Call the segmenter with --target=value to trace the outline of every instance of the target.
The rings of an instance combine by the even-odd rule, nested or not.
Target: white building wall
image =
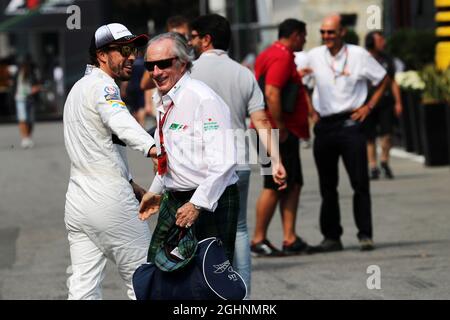
[[[322,19],[327,15],[334,12],[348,14],[357,14],[357,22],[355,30],[360,39],[360,44],[363,44],[364,37],[370,31],[367,27],[367,19],[371,16],[366,12],[371,5],[379,6],[381,15],[380,20],[382,17],[383,0],[293,0],[257,0],[257,2],[270,2],[273,11],[270,14],[270,22],[275,25],[288,18],[295,18],[304,21],[307,25],[308,35],[305,50],[322,44],[319,31]],[[272,40],[276,39],[276,32],[272,32]]]

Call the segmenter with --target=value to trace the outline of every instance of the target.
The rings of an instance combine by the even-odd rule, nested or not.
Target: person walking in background
[[[305,253],[308,246],[296,233],[296,219],[301,188],[303,184],[303,179],[299,151],[299,139],[302,133],[300,126],[303,112],[307,113],[308,108],[306,98],[306,93],[294,62],[294,51],[301,51],[306,41],[306,26],[304,22],[294,19],[287,19],[278,26],[278,40],[265,50],[256,58],[255,71],[256,78],[264,91],[267,108],[267,113],[273,128],[279,129],[280,145],[280,155],[287,174],[287,188],[281,191],[272,176],[264,176],[264,185],[256,206],[256,224],[251,246],[252,253],[256,256],[275,256]],[[268,227],[279,202],[283,228],[283,243],[282,252],[270,243],[267,237]]]
[[[35,120],[35,106],[37,97],[35,96],[41,91],[41,86],[38,79],[37,71],[33,63],[30,55],[26,55],[26,56],[19,66],[16,78],[16,82],[15,99],[17,116],[21,138],[21,148],[32,148],[34,144],[32,137],[33,128]]]
[[[238,273],[242,276],[247,286],[247,299],[250,295],[251,281],[251,265],[250,244],[247,226],[247,203],[251,168],[245,160],[249,158],[248,146],[245,142],[246,114],[248,114],[257,130],[265,129],[269,133],[272,128],[264,109],[264,97],[252,72],[229,57],[227,53],[231,37],[230,25],[227,19],[217,14],[211,14],[198,17],[191,24],[190,44],[193,48],[197,60],[194,61],[191,73],[192,78],[202,81],[215,91],[226,103],[230,109],[231,117],[231,127],[236,130],[240,130],[243,134],[237,142],[238,154],[242,158],[238,160],[237,174],[239,178],[238,182],[240,201],[240,208],[237,227],[233,265]],[[278,178],[280,174],[284,178],[286,172],[276,157],[272,157],[274,161],[274,178],[281,187],[284,183]]]
[[[11,88],[13,85],[13,79],[12,75],[9,70],[8,61],[5,57],[4,59],[0,59],[0,115],[7,115],[9,111],[9,96]]]
[[[140,87],[140,83],[142,78],[145,71],[143,54],[139,51],[135,60],[132,67],[131,77],[129,81],[123,81],[120,87],[121,91],[121,95],[128,108],[130,112],[135,118],[140,125],[145,128],[145,122],[147,113],[145,107],[146,105],[144,91]]]
[[[126,154],[126,145],[148,157],[156,155],[155,141],[133,118],[121,98],[119,89],[115,81],[129,81],[138,46],[144,46],[149,38],[145,35],[134,36],[123,24],[112,23],[98,28],[92,38],[89,52],[91,63],[87,68],[84,77],[75,83],[68,95],[64,108],[64,134],[65,146],[71,162],[70,179],[66,195],[65,214],[65,223],[68,234],[73,275],[68,279],[69,299],[102,299],[102,286],[107,258],[114,262],[127,288],[127,296],[135,300],[135,296],[131,282],[134,271],[146,260],[150,238],[149,226],[138,219],[138,204],[146,191],[133,181],[128,165]]]
[[[177,16],[172,16],[167,19],[166,24],[166,28],[167,32],[176,32],[182,35],[188,39],[190,35],[189,21],[186,17],[179,15],[175,15]]]
[[[340,221],[340,213],[338,191],[338,161],[341,156],[350,179],[351,185],[354,191],[353,202],[354,217],[358,231],[357,235],[362,250],[369,250],[374,249],[371,210],[371,204],[366,147],[366,140],[360,124],[376,105],[382,94],[388,81],[384,68],[363,48],[355,45],[346,44],[343,40],[346,30],[341,23],[341,15],[334,14],[324,18],[320,31],[324,45],[313,49],[308,52],[308,59],[315,82],[313,97],[313,104],[316,114],[314,118],[318,120],[314,127],[315,137],[313,147],[313,153],[319,177],[320,190],[322,199],[320,211],[320,226],[324,239],[320,244],[309,248],[309,253],[337,251],[344,249],[340,240],[343,230]],[[366,102],[367,92],[367,81],[378,87],[370,99]]]
[[[381,171],[386,178],[391,179],[395,178],[389,165],[389,156],[392,145],[392,138],[395,116],[400,117],[403,109],[401,97],[400,88],[395,80],[395,74],[396,70],[394,61],[389,55],[384,52],[385,48],[385,39],[383,35],[380,31],[372,31],[366,35],[365,42],[365,47],[371,54],[386,70],[390,80],[390,86],[384,92],[375,109],[369,115],[364,122],[365,130],[367,137],[367,151],[370,170],[370,177],[373,181],[379,179],[380,171],[377,164],[376,137],[380,136],[381,153],[380,164]],[[370,85],[368,97],[371,97],[376,88]]]

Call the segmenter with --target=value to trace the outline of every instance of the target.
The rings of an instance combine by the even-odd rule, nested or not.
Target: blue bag
[[[169,272],[159,269],[157,265],[152,263],[147,263],[140,266],[135,272],[133,276],[133,285],[137,300],[240,300],[244,299],[247,293],[247,288],[241,276],[234,270],[226,256],[221,241],[215,237],[211,237],[198,242],[195,255],[190,262],[181,268],[174,271]]]

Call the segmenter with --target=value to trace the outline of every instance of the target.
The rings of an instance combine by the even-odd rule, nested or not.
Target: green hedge
[[[405,29],[400,29],[393,34],[387,41],[387,51],[392,55],[401,59],[405,64],[407,69],[420,70],[427,64],[434,62],[435,53],[435,49],[437,41],[434,31],[427,30]]]

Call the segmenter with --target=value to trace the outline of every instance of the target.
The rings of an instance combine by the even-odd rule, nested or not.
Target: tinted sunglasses
[[[321,35],[327,34],[331,35],[335,35],[336,34],[336,30],[325,30],[321,29],[320,32]]]
[[[160,70],[166,69],[172,66],[174,60],[178,59],[178,57],[173,57],[168,59],[153,61],[145,61],[144,64],[145,67],[148,71],[153,72],[156,65]]]
[[[132,54],[136,56],[138,51],[137,47],[125,45],[123,46],[112,46],[108,47],[108,50],[118,50],[123,57],[128,57]]]

